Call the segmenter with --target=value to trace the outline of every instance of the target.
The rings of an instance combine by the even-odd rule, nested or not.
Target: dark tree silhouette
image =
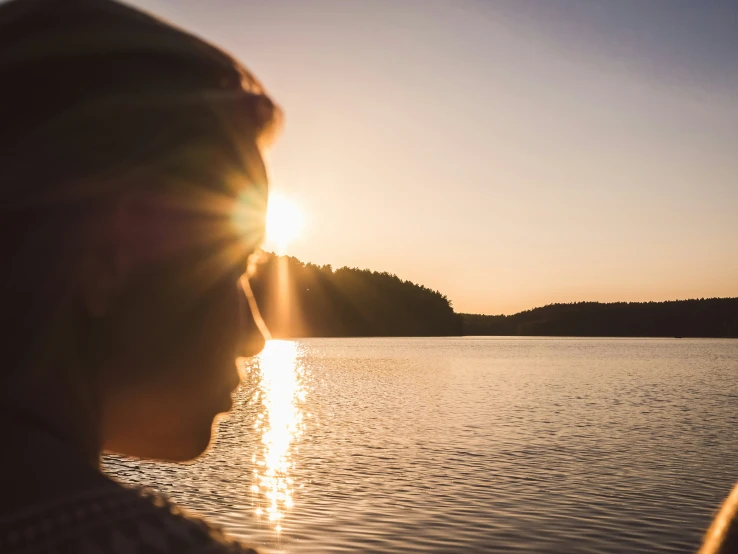
[[[692,300],[639,303],[609,303],[587,302],[549,305],[507,316],[502,315],[494,316],[463,314],[465,335],[530,336],[610,336],[633,337],[713,337],[738,338],[738,298],[705,298]]]
[[[647,303],[609,303],[587,302],[549,305],[507,316],[456,314],[449,299],[437,291],[403,280],[392,274],[352,268],[333,269],[330,265],[322,266],[301,262],[295,258],[271,256],[252,279],[252,287],[266,322],[275,337],[439,336],[480,335],[670,337],[738,337],[738,298],[719,298]]]
[[[415,336],[447,336],[460,335],[462,330],[461,316],[454,312],[450,301],[441,293],[399,278],[395,275],[351,268],[342,268],[334,271],[332,267],[304,264],[295,258],[272,256],[258,271],[252,279],[252,287],[266,322],[275,337]]]

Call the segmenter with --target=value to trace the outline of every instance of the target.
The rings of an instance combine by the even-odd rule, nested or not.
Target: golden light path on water
[[[260,410],[254,423],[255,429],[261,436],[261,442],[252,458],[254,465],[251,492],[256,515],[267,519],[278,533],[283,529],[281,523],[288,509],[293,506],[294,481],[293,474],[294,463],[292,453],[296,442],[304,431],[302,406],[305,400],[304,371],[298,359],[298,347],[295,341],[269,340],[250,371],[257,371],[259,382],[253,401]]]

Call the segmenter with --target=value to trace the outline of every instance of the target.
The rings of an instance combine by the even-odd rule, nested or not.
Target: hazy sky
[[[305,235],[287,251],[305,261],[388,271],[446,293],[459,311],[483,313],[509,313],[552,302],[658,300],[708,296],[738,296],[738,2],[726,0],[138,0],[134,3],[192,30],[235,54],[260,78],[287,115],[284,132],[271,157],[274,187],[302,205],[308,224]]]

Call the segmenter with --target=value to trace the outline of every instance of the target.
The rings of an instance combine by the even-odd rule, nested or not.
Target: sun
[[[269,197],[266,222],[265,248],[281,255],[285,253],[287,247],[297,238],[301,235],[304,227],[304,218],[302,212],[298,206],[288,198],[280,194],[271,193]]]

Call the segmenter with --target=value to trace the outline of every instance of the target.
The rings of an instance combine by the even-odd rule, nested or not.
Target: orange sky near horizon
[[[712,4],[700,10],[684,0],[660,3],[555,0],[520,2],[505,0],[315,0],[307,3],[296,0],[137,0],[133,3],[178,24],[229,50],[257,75],[285,112],[285,130],[270,155],[274,190],[298,204],[304,214],[304,233],[285,250],[305,262],[388,271],[447,294],[458,312],[511,313],[554,302],[664,300],[738,295],[738,35],[735,6]]]

